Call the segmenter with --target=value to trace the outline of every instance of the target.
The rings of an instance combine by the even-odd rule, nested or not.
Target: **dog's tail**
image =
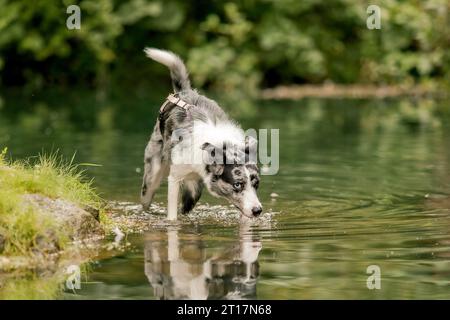
[[[189,77],[186,67],[181,58],[172,52],[158,49],[154,48],[145,48],[144,51],[148,57],[168,67],[170,71],[174,90],[176,92],[191,89]]]

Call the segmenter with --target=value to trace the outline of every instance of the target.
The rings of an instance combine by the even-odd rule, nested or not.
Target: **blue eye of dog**
[[[242,183],[238,182],[236,183],[234,183],[233,186],[235,189],[240,190],[242,186]]]

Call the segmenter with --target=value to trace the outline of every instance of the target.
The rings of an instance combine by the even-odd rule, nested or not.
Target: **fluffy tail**
[[[154,48],[145,48],[144,51],[148,57],[168,67],[170,71],[174,90],[176,92],[191,89],[189,77],[186,67],[181,58],[172,52],[158,49]]]

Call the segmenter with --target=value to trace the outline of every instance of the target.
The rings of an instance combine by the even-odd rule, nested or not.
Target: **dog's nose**
[[[252,212],[253,216],[257,217],[258,216],[260,215],[262,211],[262,207],[260,206],[256,207],[254,207],[252,208]]]

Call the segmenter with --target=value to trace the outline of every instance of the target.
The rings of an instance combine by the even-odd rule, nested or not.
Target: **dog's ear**
[[[257,148],[258,140],[253,137],[249,135],[245,136],[245,149],[246,159],[246,163],[255,163],[256,165],[257,159]]]
[[[216,146],[208,142],[204,142],[200,148],[205,151],[206,151],[211,160],[215,160],[217,163],[217,160],[221,159],[223,154],[223,149]]]
[[[224,165],[222,164],[214,164],[210,165],[207,165],[206,167],[206,171],[211,173],[215,176],[221,176],[224,170]]]
[[[222,175],[224,168],[224,153],[222,148],[219,148],[210,143],[206,142],[200,148],[205,151],[203,155],[203,161],[206,166],[206,170],[216,176]]]

